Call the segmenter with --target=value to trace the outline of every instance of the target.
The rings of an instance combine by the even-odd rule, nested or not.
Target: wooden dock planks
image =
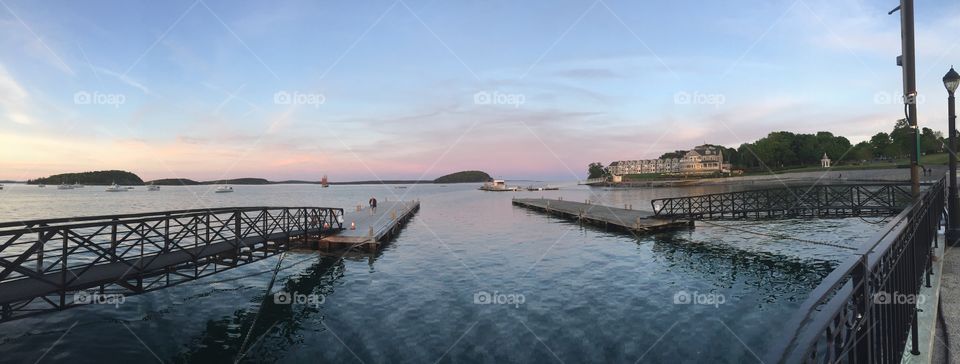
[[[692,226],[694,221],[685,219],[677,219],[655,218],[652,212],[628,209],[585,203],[551,199],[541,199],[513,199],[512,204],[518,206],[606,228],[637,233],[645,233]]]
[[[344,229],[337,233],[321,238],[320,243],[324,245],[367,245],[371,248],[376,248],[381,241],[388,239],[397,233],[405,222],[411,218],[420,208],[420,201],[384,201],[379,203],[375,211],[368,207],[357,209],[345,210],[343,223]],[[350,228],[351,224],[355,225],[355,229]]]

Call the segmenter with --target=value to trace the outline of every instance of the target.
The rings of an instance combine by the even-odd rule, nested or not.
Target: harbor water
[[[654,198],[728,191],[735,187],[608,189],[562,184],[559,191],[482,192],[473,184],[384,186],[364,185],[321,187],[317,185],[234,186],[234,193],[214,193],[215,186],[168,187],[152,192],[141,186],[127,192],[107,193],[95,186],[69,190],[10,184],[0,192],[0,221],[233,206],[326,206],[350,209],[374,196],[380,201],[420,199],[422,208],[401,233],[376,253],[334,254],[300,251],[286,253],[274,278],[280,255],[198,280],[104,304],[88,305],[0,324],[0,362],[98,363],[103,361],[197,363],[242,362],[438,363],[756,363],[779,337],[782,324],[837,263],[850,255],[851,250],[809,243],[813,240],[857,248],[882,226],[863,219],[699,222],[692,228],[644,236],[610,232],[511,206],[511,197],[545,197],[648,210]],[[286,294],[290,301],[278,302],[276,294],[266,295],[272,279],[274,292]]]

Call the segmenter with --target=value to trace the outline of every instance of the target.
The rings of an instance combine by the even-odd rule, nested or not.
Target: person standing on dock
[[[375,197],[371,197],[369,201],[369,205],[372,210],[372,212],[376,212],[377,205],[377,201]]]

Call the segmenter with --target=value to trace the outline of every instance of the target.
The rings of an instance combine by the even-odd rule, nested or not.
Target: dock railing
[[[800,308],[797,314],[785,327],[786,331],[777,337],[785,338],[769,351],[765,363],[900,363],[909,337],[913,337],[910,350],[917,353],[917,301],[923,298],[918,293],[925,280],[929,288],[932,269],[932,249],[936,247],[939,224],[944,213],[945,183],[943,178],[914,200],[854,255],[842,263],[816,287]]]
[[[185,210],[75,218],[47,219],[0,223],[0,320],[38,311],[63,309],[74,304],[68,297],[72,292],[93,288],[103,291],[112,288],[135,294],[194,279],[277,254],[286,249],[291,238],[306,238],[342,229],[343,209],[316,207],[240,207]]]
[[[909,185],[901,183],[871,183],[852,185],[825,185],[782,187],[669,198],[655,199],[650,202],[655,215],[662,217],[683,217],[703,219],[780,218],[807,217],[885,216],[894,215],[902,210],[912,199]]]

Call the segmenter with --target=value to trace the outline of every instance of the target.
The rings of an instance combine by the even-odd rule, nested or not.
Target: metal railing
[[[112,291],[136,294],[192,280],[277,254],[287,248],[291,239],[317,236],[342,229],[343,210],[336,208],[298,207],[243,207],[235,208],[200,209],[0,223],[0,321],[40,312],[63,309],[77,304],[68,296],[79,291],[95,288],[100,292]]]
[[[773,188],[682,197],[657,199],[650,201],[655,215],[663,217],[704,219],[745,218],[841,217],[852,216],[873,216],[894,215],[903,209],[911,200],[910,186],[905,184],[861,184],[857,185],[818,185],[814,186]]]
[[[929,287],[932,268],[932,249],[936,247],[938,226],[944,210],[945,194],[945,182],[940,180],[910,204],[852,257],[838,266],[810,295],[800,308],[799,312],[788,324],[784,340],[773,347],[764,362],[773,363],[897,363],[901,361],[908,337],[913,337],[912,350],[917,351],[917,302],[920,298],[919,291],[925,279]]]

